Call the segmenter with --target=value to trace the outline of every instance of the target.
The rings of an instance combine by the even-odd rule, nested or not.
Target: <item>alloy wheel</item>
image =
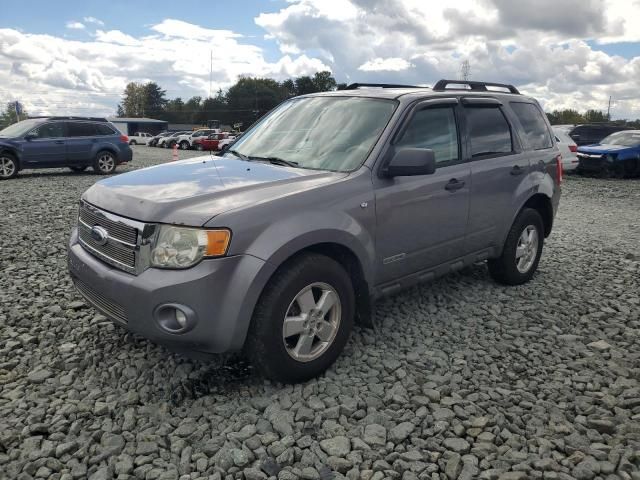
[[[98,158],[98,166],[101,172],[106,173],[111,173],[115,168],[115,160],[111,154],[105,153]]]
[[[10,158],[3,155],[0,159],[0,177],[5,178],[9,178],[14,175],[16,167],[14,161]]]
[[[340,326],[342,311],[340,299],[335,289],[326,283],[316,282],[302,289],[294,298],[286,312],[283,324],[282,336],[287,353],[295,360],[301,362],[309,362],[318,358],[326,352],[335,339]]]
[[[528,272],[534,264],[537,254],[539,239],[538,232],[535,226],[529,224],[522,232],[518,240],[515,257],[516,261],[516,266],[519,272],[523,274]]]

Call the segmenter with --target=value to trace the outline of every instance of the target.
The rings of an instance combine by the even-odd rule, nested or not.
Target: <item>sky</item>
[[[242,75],[270,77],[279,80],[329,69],[338,82],[371,82],[431,85],[440,78],[460,78],[462,61],[469,61],[471,79],[515,84],[521,91],[539,99],[546,110],[569,108],[606,110],[610,96],[612,118],[640,118],[640,0],[298,0],[172,1],[68,0],[63,2],[0,0],[0,102],[20,100],[30,114],[85,115],[113,115],[127,82],[155,81],[167,91],[167,98],[201,96],[229,87]]]

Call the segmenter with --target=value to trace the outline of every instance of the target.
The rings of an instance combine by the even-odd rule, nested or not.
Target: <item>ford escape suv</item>
[[[70,236],[68,262],[71,278],[84,297],[113,321],[152,340],[181,351],[214,353],[242,349],[265,376],[280,381],[301,381],[319,374],[332,364],[346,344],[354,321],[370,326],[373,299],[487,259],[490,275],[502,284],[517,285],[531,280],[540,260],[544,238],[550,234],[560,197],[561,159],[549,125],[537,102],[508,85],[474,82],[440,81],[432,88],[353,84],[346,90],[307,95],[285,101],[260,120],[220,156],[205,156],[134,171],[97,182],[81,196],[78,225]]]
[[[14,177],[23,169],[57,168],[68,167],[75,172],[81,172],[91,166],[97,174],[112,174],[119,164],[132,161],[132,151],[128,144],[128,137],[120,133],[115,126],[103,118],[85,117],[34,117],[14,124],[0,131],[0,180]]]

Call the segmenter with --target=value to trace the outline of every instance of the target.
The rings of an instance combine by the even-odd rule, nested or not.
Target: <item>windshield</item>
[[[233,150],[246,157],[275,158],[280,159],[302,168],[338,171],[350,171],[359,167],[363,162],[388,122],[396,106],[396,102],[391,100],[353,97],[307,97],[291,100],[282,104],[269,114],[254,127],[234,143]]]
[[[614,133],[604,138],[600,143],[604,145],[634,146],[640,145],[640,131],[623,131]]]
[[[11,125],[0,131],[0,137],[19,137],[25,134],[32,128],[41,123],[41,120],[33,119],[27,119],[29,120],[24,120],[12,125]]]

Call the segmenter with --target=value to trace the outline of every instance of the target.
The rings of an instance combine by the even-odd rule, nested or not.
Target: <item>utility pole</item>
[[[465,81],[468,81],[470,76],[470,64],[468,60],[464,60],[461,64],[461,71],[460,76],[461,74],[461,79]]]
[[[611,119],[610,115],[612,99],[612,96],[610,95],[608,103],[607,114],[607,121],[610,121]]]
[[[212,96],[212,60],[213,62],[212,54],[212,50],[210,50],[210,65],[209,84],[209,98],[213,97]]]

